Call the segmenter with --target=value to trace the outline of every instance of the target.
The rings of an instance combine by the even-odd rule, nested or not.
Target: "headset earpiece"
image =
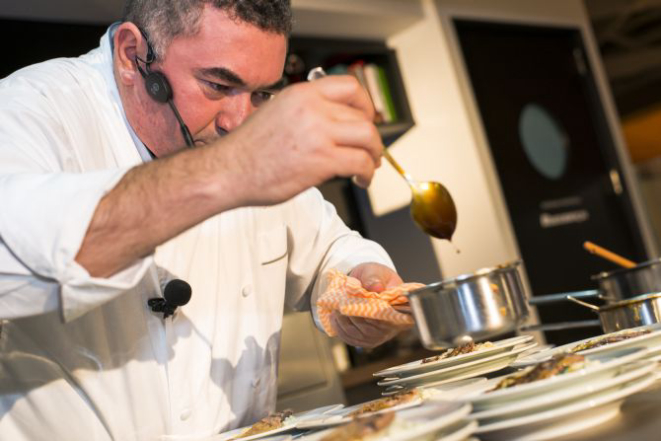
[[[151,71],[146,74],[145,79],[145,86],[148,94],[156,101],[160,103],[167,103],[172,97],[172,91],[168,81],[163,73],[155,71]]]
[[[174,106],[172,89],[166,77],[163,73],[156,71],[151,71],[150,66],[155,60],[154,52],[145,33],[141,29],[141,32],[147,43],[147,57],[145,61],[136,55],[135,60],[136,66],[140,74],[144,79],[147,93],[155,101],[163,104],[167,103],[172,110],[178,122],[184,141],[188,147],[194,147],[194,140],[188,128],[184,122],[175,105]],[[140,66],[140,62],[145,63],[145,70]]]

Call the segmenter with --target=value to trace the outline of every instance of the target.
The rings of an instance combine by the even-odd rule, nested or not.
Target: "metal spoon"
[[[456,228],[457,218],[457,211],[453,200],[449,192],[442,184],[432,181],[419,182],[414,180],[397,162],[390,154],[387,149],[383,149],[383,156],[408,183],[412,192],[412,197],[410,210],[412,218],[419,228],[429,235],[441,239],[451,240]],[[311,81],[327,76],[322,67],[316,67],[309,72],[307,79]]]

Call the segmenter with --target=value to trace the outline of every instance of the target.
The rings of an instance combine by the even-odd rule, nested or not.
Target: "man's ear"
[[[114,52],[113,57],[118,75],[117,81],[121,82],[125,85],[131,85],[135,84],[140,76],[136,62],[136,55],[144,60],[147,49],[147,45],[140,31],[136,25],[130,22],[123,22],[116,30],[114,36]]]

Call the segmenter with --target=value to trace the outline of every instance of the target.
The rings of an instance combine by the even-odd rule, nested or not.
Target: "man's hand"
[[[335,310],[332,317],[333,326],[342,340],[350,345],[368,348],[372,348],[384,343],[394,337],[402,331],[411,328],[407,326],[399,326],[381,320],[344,316]],[[386,266],[376,263],[365,263],[354,268],[349,275],[361,281],[363,287],[369,291],[380,292],[403,283],[398,274]]]
[[[244,124],[219,141],[218,146],[222,151],[223,145],[228,148],[226,161],[231,167],[235,192],[239,192],[244,200],[242,205],[268,205],[284,201],[307,189],[338,176],[354,177],[359,185],[368,186],[376,168],[380,165],[383,146],[381,138],[373,122],[374,109],[367,92],[352,76],[332,76],[309,82],[298,83],[286,88],[247,119]]]

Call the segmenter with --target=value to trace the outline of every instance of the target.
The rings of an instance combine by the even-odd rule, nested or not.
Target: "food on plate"
[[[285,420],[293,415],[293,410],[284,410],[284,411],[273,413],[255,423],[239,435],[230,439],[240,439],[277,429],[283,427]]]
[[[585,357],[577,354],[567,353],[561,353],[554,356],[549,360],[539,363],[533,367],[521,373],[509,376],[500,381],[492,391],[494,391],[532,382],[575,371],[585,366]]]
[[[648,328],[643,330],[627,330],[599,337],[580,344],[570,349],[570,352],[578,352],[622,341],[650,333],[652,332]]]
[[[387,412],[385,413],[357,418],[350,423],[335,429],[321,439],[321,441],[358,441],[368,437],[376,435],[390,426],[394,419],[395,412]]]
[[[422,360],[422,364],[433,362],[440,360],[449,358],[464,354],[466,354],[495,346],[492,342],[487,342],[475,344],[474,341],[466,344],[459,346],[455,348],[451,348],[443,353],[436,356],[429,357]]]
[[[399,393],[376,400],[365,403],[356,410],[348,415],[354,417],[391,408],[403,404],[410,402],[421,397],[418,391],[412,390],[414,391],[399,392]]]

